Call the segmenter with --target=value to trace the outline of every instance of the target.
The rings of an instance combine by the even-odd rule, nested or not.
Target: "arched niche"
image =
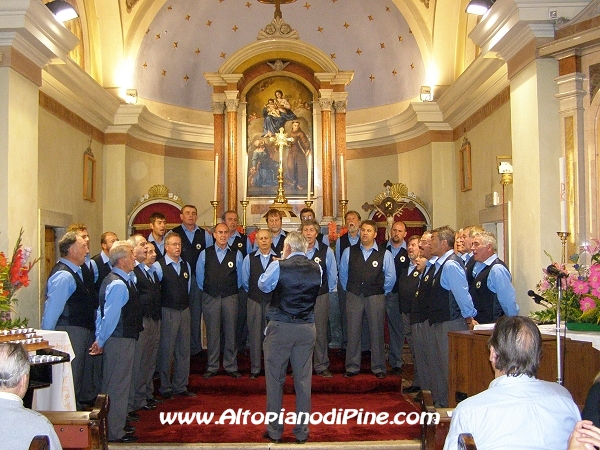
[[[166,223],[167,231],[181,224],[180,215],[181,209],[185,204],[178,196],[169,191],[168,187],[163,185],[155,185],[150,187],[147,193],[141,196],[132,209],[128,219],[128,227],[130,234],[140,233],[147,237],[150,233],[149,218],[154,212],[159,212],[166,216]]]

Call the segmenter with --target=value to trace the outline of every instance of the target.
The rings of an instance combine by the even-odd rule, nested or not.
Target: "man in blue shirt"
[[[480,323],[491,323],[496,321],[501,315],[514,316],[518,315],[520,309],[516,302],[516,297],[510,274],[504,262],[499,259],[497,253],[497,241],[494,234],[486,231],[475,234],[472,243],[473,258],[475,262],[473,269],[467,272],[467,279],[469,283],[469,291],[472,297],[477,313],[475,320]]]
[[[99,294],[100,304],[97,317],[96,332],[96,341],[91,345],[90,355],[103,354],[103,367],[102,392],[108,394],[110,401],[110,407],[108,415],[108,442],[135,442],[138,438],[132,434],[127,434],[125,430],[135,353],[135,344],[143,328],[141,307],[134,281],[133,271],[135,264],[132,245],[125,241],[116,241],[109,252],[112,272],[104,278]]]
[[[454,253],[454,246],[455,232],[448,225],[432,230],[431,245],[431,254],[437,257],[429,300],[429,310],[428,314],[433,344],[433,378],[432,395],[437,406],[448,407],[448,332],[472,329],[477,322],[473,319],[477,314],[470,295],[462,259]]]
[[[241,252],[228,246],[229,229],[225,223],[218,223],[214,229],[215,245],[201,252],[196,266],[196,277],[199,289],[204,292],[202,300],[207,336],[207,370],[202,377],[211,378],[218,373],[221,348],[221,330],[225,339],[223,350],[223,366],[227,374],[234,378],[241,377],[237,364],[237,351],[235,345],[235,333],[237,320],[238,300],[238,292],[242,284],[242,266],[243,260]]]
[[[272,234],[272,248],[276,254],[280,257],[282,253],[283,249],[284,241],[287,232],[282,229],[282,214],[279,210],[272,208],[265,214],[267,225]],[[254,248],[256,251],[257,245],[255,242]]]
[[[396,275],[392,254],[384,248],[379,248],[375,241],[377,226],[373,220],[366,220],[361,223],[360,230],[360,244],[346,248],[342,254],[339,269],[339,280],[346,293],[346,310],[348,325],[348,342],[346,352],[346,368],[345,377],[352,377],[359,374],[361,362],[361,335],[363,315],[366,311],[371,344],[371,371],[379,378],[386,378],[386,365],[384,351],[385,295],[391,292],[396,280]]]
[[[314,320],[314,306],[322,281],[322,275],[320,265],[306,257],[307,240],[298,232],[290,232],[284,241],[283,260],[273,261],[259,278],[258,285],[264,293],[275,292],[267,313],[268,324],[265,331],[264,348],[267,397],[267,413],[278,417],[267,424],[267,430],[263,437],[273,442],[281,442],[284,426],[284,422],[279,420],[283,401],[283,386],[285,382],[287,365],[291,362],[294,378],[294,388],[296,395],[296,415],[305,419],[296,423],[293,431],[297,443],[305,443],[309,436],[308,420],[311,410],[312,361],[316,335]]]
[[[304,237],[307,239],[308,245],[306,256],[320,265],[323,273],[322,282],[318,295],[314,309],[316,333],[316,341],[314,353],[314,369],[318,375],[327,378],[334,377],[329,369],[328,344],[328,340],[327,336],[329,317],[329,293],[335,290],[337,283],[337,267],[333,252],[326,244],[318,242],[317,238],[320,228],[318,223],[313,219],[303,221],[300,230]]]
[[[59,250],[61,257],[52,270],[46,286],[46,298],[41,325],[43,329],[66,331],[72,344],[75,356],[71,362],[75,392],[78,409],[82,409],[80,402],[90,400],[82,397],[86,395],[84,379],[92,380],[92,369],[91,358],[88,354],[88,349],[94,340],[95,324],[95,318],[97,303],[93,284],[86,285],[81,266],[84,265],[89,249],[83,238],[73,231],[65,234],[58,243]],[[86,376],[86,369],[91,372]]]

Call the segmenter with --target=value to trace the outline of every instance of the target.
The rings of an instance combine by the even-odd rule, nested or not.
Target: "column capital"
[[[211,104],[211,109],[214,115],[215,114],[223,114],[225,110],[225,103],[222,101],[212,101]]]
[[[319,89],[319,96],[318,100],[322,111],[331,111],[333,103],[333,90],[331,89]]]
[[[239,104],[239,100],[237,99],[227,99],[225,103],[226,105],[227,112],[237,112],[238,110]]]

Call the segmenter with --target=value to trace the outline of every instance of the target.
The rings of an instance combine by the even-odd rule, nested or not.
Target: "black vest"
[[[156,256],[156,261],[158,261],[164,258],[165,254],[160,250],[158,246],[154,241],[149,241],[148,239],[148,243],[153,245],[155,250]],[[183,243],[183,238],[182,241]]]
[[[207,248],[205,234],[205,230],[201,228],[195,230],[193,242],[190,242],[183,228],[183,225],[180,225],[171,230],[180,236],[182,245],[180,257],[190,264],[192,274],[195,274],[196,266],[200,252]]]
[[[321,232],[319,232],[316,238],[316,239],[319,243],[320,245],[323,244],[324,234]]]
[[[399,291],[398,291],[400,311],[405,314],[409,314],[411,311],[412,303],[419,285],[419,272],[416,266],[409,274],[409,267],[403,269],[398,276],[399,284]]]
[[[472,274],[472,268],[467,274],[467,280],[469,284],[469,290],[475,307],[477,311],[477,315],[475,316],[475,320],[480,323],[491,323],[496,322],[498,318],[504,314],[496,293],[490,290],[487,285],[488,277],[491,270],[494,265],[499,264],[506,266],[498,257],[489,266],[485,267],[474,278]]]
[[[347,291],[352,293],[358,296],[362,294],[366,297],[374,295],[384,294],[384,289],[385,275],[383,269],[383,264],[386,249],[381,248],[372,251],[365,262],[360,245],[350,246],[348,266],[348,272]]]
[[[411,306],[410,323],[412,324],[421,323],[428,319],[429,313],[429,307],[432,285],[435,269],[435,264],[432,264],[421,277],[417,277],[419,281],[418,287],[413,298]]]
[[[180,261],[180,271],[179,276],[171,264],[166,265],[164,258],[159,261],[163,274],[161,283],[161,306],[179,310],[183,310],[189,307],[189,296],[188,283],[190,279],[190,274],[188,271],[188,266],[184,261]]]
[[[359,241],[358,240],[356,244],[351,244],[348,233],[345,234],[341,236],[340,236],[338,240],[339,250],[340,260],[345,249],[353,245],[358,245]]]
[[[133,284],[130,284],[118,274],[111,272],[103,281],[99,294],[100,307],[101,315],[104,316],[104,312],[106,288],[110,283],[116,280],[120,280],[124,282],[129,292],[129,297],[127,302],[122,306],[119,320],[117,325],[111,336],[117,338],[132,338],[137,340],[141,331],[143,330],[143,323],[141,306],[139,300],[137,290]]]
[[[151,318],[154,320],[161,320],[161,295],[160,282],[157,275],[154,272],[151,276],[143,267],[142,264],[135,266],[134,270],[137,280],[136,285],[138,292],[138,296],[143,316]],[[152,281],[147,277],[152,276]]]
[[[236,236],[230,246],[231,249],[237,250],[241,252],[243,257],[244,257],[248,254],[247,251],[247,236],[244,234],[242,234],[240,232],[240,236]]]
[[[398,252],[394,258],[394,262],[396,275],[396,282],[392,290],[393,293],[399,293],[399,283],[400,277],[403,271],[408,268],[409,264],[409,259],[407,250],[405,248],[401,248]],[[387,245],[387,250],[391,252],[391,245]]]
[[[272,243],[271,247],[276,254],[277,257],[281,257],[283,250],[284,246],[285,236],[287,236],[287,232],[284,231],[284,235],[279,235],[279,240],[276,246]]]
[[[56,324],[58,326],[79,326],[90,330],[95,331],[95,321],[97,305],[96,303],[97,299],[93,287],[87,287],[78,275],[65,264],[59,261],[51,270],[50,277],[60,270],[65,271],[71,274],[75,280],[76,284],[76,289],[66,301],[63,311],[59,317]]]
[[[91,258],[91,259],[95,261],[98,271],[98,277],[95,283],[96,290],[99,291],[103,280],[112,270],[108,263],[104,263],[100,254],[98,254]]]
[[[463,260],[453,252],[442,264],[435,275],[434,274],[430,299],[429,310],[429,320],[431,324],[453,320],[462,317],[460,309],[451,291],[446,289],[441,286],[441,277],[445,264],[450,260],[454,260],[463,266]]]
[[[287,259],[279,261],[280,271],[279,280],[275,289],[271,306],[275,307],[288,316],[302,319],[307,316],[313,311],[316,300],[321,284],[321,273],[319,269],[318,264],[301,255],[295,255]]]
[[[219,262],[216,251],[215,246],[210,246],[205,251],[205,268],[204,275],[203,290],[212,297],[227,297],[238,293],[237,277],[236,262],[237,250],[228,249],[221,263]]]
[[[258,279],[265,271],[262,266],[261,257],[256,255],[261,253],[257,250],[250,253],[249,256],[250,272],[248,284],[249,284],[248,298],[257,302],[263,302],[270,303],[273,295],[273,292],[265,293],[258,288]],[[267,267],[271,264],[273,255],[270,255]]]
[[[322,269],[322,283],[318,295],[327,294],[329,290],[328,283],[328,276],[326,260],[327,254],[328,246],[321,242],[319,245],[319,249],[314,252],[312,259],[313,261],[318,262]]]
[[[98,295],[98,291],[96,289],[94,278],[94,274],[93,270],[89,267],[87,262],[80,266],[82,272],[84,285],[85,285],[87,290],[91,293],[94,298],[95,309],[97,309],[99,305]]]

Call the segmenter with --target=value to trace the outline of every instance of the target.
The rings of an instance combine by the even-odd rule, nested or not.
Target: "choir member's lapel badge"
[[[373,261],[372,263],[373,267],[378,267],[378,261]]]
[[[202,248],[202,246],[199,242],[197,245],[196,243],[196,248],[197,250],[201,250]]]
[[[238,243],[238,248],[242,249],[241,248],[243,247],[243,243],[241,242]]]
[[[184,272],[183,275],[186,280],[188,277],[188,273],[186,272]]]
[[[415,270],[413,273],[413,277],[417,277],[419,274],[418,270]]]
[[[315,257],[317,258],[314,258],[314,261],[319,264],[320,264],[321,260],[319,257]]]
[[[234,265],[232,261],[229,261],[228,263],[228,267],[231,268],[233,268]]]
[[[405,256],[401,256],[400,258],[400,262],[404,263],[406,259]]]
[[[476,288],[479,289],[481,286],[481,281],[478,281],[476,284]]]

